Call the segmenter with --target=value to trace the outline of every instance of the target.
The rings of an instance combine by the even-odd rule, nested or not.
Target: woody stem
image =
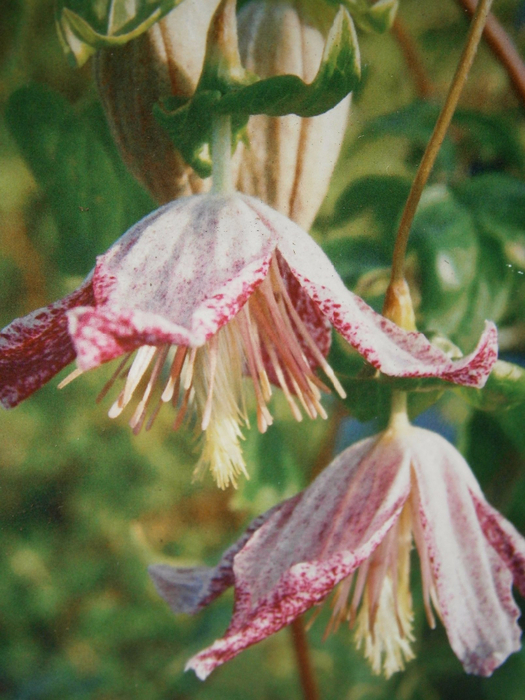
[[[290,628],[293,644],[295,651],[301,686],[304,700],[319,700],[319,695],[312,666],[307,639],[302,620],[299,616],[291,623]]]
[[[421,196],[450,123],[473,61],[493,0],[480,0],[477,7],[469,32],[468,38],[446,99],[420,164],[409,194],[398,231],[394,249],[391,277],[391,284],[404,279],[405,256],[411,225]]]
[[[211,155],[212,159],[212,192],[218,194],[218,193],[227,194],[233,191],[231,168],[231,149],[232,145],[231,132],[231,117],[228,115],[219,115],[213,118],[212,129]]]

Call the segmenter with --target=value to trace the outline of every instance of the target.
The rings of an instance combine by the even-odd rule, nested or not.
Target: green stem
[[[493,0],[480,0],[469,31],[469,35],[444,105],[422,159],[407,200],[399,228],[394,249],[391,277],[391,283],[404,279],[405,256],[410,229],[421,196],[450,123],[473,61]]]
[[[409,422],[407,410],[407,393],[403,391],[394,390],[392,394],[391,410],[388,428],[398,429],[409,425]]]
[[[212,158],[212,192],[218,194],[227,194],[233,192],[233,187],[231,169],[231,150],[232,146],[231,131],[231,117],[228,115],[220,115],[213,118],[212,131],[211,156]]]

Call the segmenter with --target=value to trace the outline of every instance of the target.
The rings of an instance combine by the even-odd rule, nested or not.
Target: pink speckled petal
[[[75,358],[75,351],[67,330],[67,311],[75,306],[93,303],[93,292],[91,278],[88,278],[81,287],[64,298],[26,316],[15,320],[0,332],[0,401],[4,408],[10,408],[15,406],[45,384]]]
[[[193,334],[186,329],[171,323],[164,318],[151,313],[130,310],[124,311],[115,311],[105,306],[100,307],[77,307],[68,312],[69,332],[77,354],[77,364],[84,371],[94,368],[127,352],[131,352],[143,345],[178,344],[199,346],[203,344],[203,338]]]
[[[504,561],[489,543],[481,527],[469,486],[475,480],[473,476],[463,477],[469,467],[456,449],[440,436],[425,430],[413,428],[410,435],[410,447],[417,486],[416,502],[420,504],[413,517],[419,517],[427,546],[442,618],[452,648],[467,672],[488,676],[512,653],[520,648],[520,630],[516,621],[520,613],[511,595],[512,577]]]
[[[149,567],[148,571],[159,594],[169,605],[173,612],[178,613],[194,614],[209,604],[229,587],[234,584],[233,565],[233,560],[235,556],[244,546],[256,530],[260,528],[275,512],[291,508],[300,495],[298,495],[272,508],[252,521],[240,538],[224,554],[216,567],[196,567],[192,568],[174,567],[167,565],[153,565]]]
[[[307,328],[312,338],[323,355],[326,357],[330,349],[332,329],[331,323],[312,300],[301,286],[278,251],[277,256],[282,277],[286,285],[288,293],[293,304]],[[312,356],[311,350],[306,343],[302,342],[303,349],[313,368],[318,364]]]
[[[96,311],[85,309],[71,314],[71,328],[81,367],[88,368],[114,357],[145,342],[152,344],[168,342],[200,346],[237,313],[266,275],[275,246],[273,231],[268,230],[242,196],[205,195],[179,199],[157,210],[130,229],[103,255],[98,258],[93,280]]]
[[[323,600],[338,582],[353,572],[375,549],[399,516],[410,490],[409,462],[387,434],[379,440],[371,438],[354,445],[339,456],[300,497],[292,507],[280,510],[255,532],[233,561],[235,584],[235,608],[231,623],[224,637],[191,659],[187,664],[202,680],[217,666],[230,659],[245,648],[273,634],[308,609]]]
[[[342,336],[375,367],[387,375],[403,377],[437,377],[459,384],[478,387],[483,386],[497,357],[497,332],[493,323],[487,323],[477,347],[471,354],[457,361],[452,361],[438,348],[432,345],[422,333],[405,331],[375,312],[361,299],[346,288],[331,263],[316,243],[295,224],[256,200],[251,200],[250,204],[259,214],[269,229],[273,228],[278,239],[277,247],[296,278],[307,293]]]
[[[474,493],[473,498],[478,517],[485,536],[504,562],[512,574],[513,580],[521,595],[525,598],[525,538],[517,531],[515,527],[481,497]]]

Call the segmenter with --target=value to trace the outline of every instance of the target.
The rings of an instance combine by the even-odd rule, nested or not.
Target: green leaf
[[[426,102],[416,101],[406,107],[378,117],[369,121],[359,138],[348,151],[354,156],[366,143],[389,136],[406,139],[416,152],[412,150],[409,154],[410,165],[418,166],[419,162],[430,137],[439,114],[439,106]],[[456,169],[457,163],[456,147],[447,136],[443,142],[434,166],[434,177],[440,172],[450,173]]]
[[[231,115],[234,146],[238,141],[250,115],[265,114],[272,116],[296,114],[302,117],[311,117],[327,111],[332,108],[354,89],[360,79],[360,59],[356,33],[351,17],[346,10],[340,8],[329,33],[318,73],[312,83],[308,84],[295,75],[283,75],[261,80],[246,71],[240,73],[237,66],[235,74],[227,75],[222,72],[213,77],[211,69],[205,69],[194,96],[186,104],[175,103],[176,109],[169,111],[174,101],[155,107],[155,116],[168,132],[177,148],[188,164],[192,166],[201,177],[208,177],[211,172],[210,146],[213,118],[218,115]]]
[[[410,242],[410,246],[417,251],[420,273],[421,311],[427,329],[450,335],[457,331],[466,314],[475,281],[479,256],[479,247],[473,222],[468,212],[455,201],[451,193],[445,187],[437,185],[426,189],[413,223]]]
[[[365,0],[328,0],[332,4],[342,4],[352,15],[357,25],[365,31],[380,33],[384,33],[390,29],[394,21],[399,5],[399,0],[379,0],[372,5]]]
[[[133,224],[154,207],[152,201],[126,170],[108,134],[104,135],[108,129],[102,109],[98,103],[86,104],[82,110],[76,111],[60,95],[43,86],[34,85],[19,89],[10,97],[6,113],[8,125],[28,165],[45,193],[57,224],[58,242],[54,262],[67,274],[85,275],[93,265],[97,254],[101,253]]]
[[[486,233],[502,243],[506,257],[511,264],[525,269],[525,183],[521,180],[502,173],[492,173],[478,176],[469,180],[454,188],[455,195],[465,206],[469,208],[481,229]]]
[[[461,147],[471,160],[470,167],[470,172],[489,167],[502,169],[505,165],[523,171],[525,162],[522,143],[518,135],[515,125],[503,116],[496,114],[488,114],[468,109],[456,110],[454,117],[454,125],[461,129]]]
[[[369,211],[379,226],[385,238],[389,238],[393,241],[397,223],[410,190],[411,182],[408,178],[397,176],[369,175],[353,182],[344,189],[337,200],[331,222],[332,226],[339,226]]]
[[[508,410],[525,403],[525,369],[515,364],[499,360],[495,364],[486,384],[483,389],[477,389],[466,387],[455,387],[455,391],[463,397],[467,402],[478,410],[487,411],[495,411]]]
[[[65,50],[80,67],[98,48],[108,46],[119,46],[135,38],[146,31],[179,4],[180,0],[108,0],[58,0],[56,11],[56,21],[59,37]]]
[[[348,287],[353,288],[361,276],[367,273],[389,265],[390,259],[387,252],[382,250],[380,245],[375,240],[360,238],[341,237],[323,243],[323,249],[334,265],[338,273]]]

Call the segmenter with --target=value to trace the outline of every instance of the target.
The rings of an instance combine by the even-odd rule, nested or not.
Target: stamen
[[[303,393],[297,382],[292,374],[290,374],[289,377],[296,395],[298,398],[303,408],[306,413],[311,419],[315,419],[317,415],[315,408],[309,400],[308,394],[303,394]]]
[[[175,421],[173,425],[173,431],[177,431],[180,427],[184,419],[190,400],[194,388],[190,385],[185,391],[182,402],[178,411],[176,417]]]
[[[126,355],[118,365],[117,368],[111,377],[106,383],[96,398],[96,403],[100,403],[107,394],[112,387],[119,376],[124,369],[126,365],[133,353],[131,352]]]
[[[69,374],[58,384],[57,388],[60,389],[64,388],[66,386],[84,373],[84,371],[79,368],[76,368]]]
[[[349,595],[354,578],[354,573],[343,580],[337,587],[332,606],[333,610],[331,617],[328,623],[323,636],[323,641],[325,641],[330,634],[337,632],[340,624],[345,618]]]
[[[265,342],[265,348],[272,364],[274,370],[280,386],[283,392],[294,417],[298,422],[302,421],[303,417],[292,395],[291,394],[283,372],[272,344],[269,342]]]
[[[266,308],[271,317],[271,319],[279,336],[275,343],[277,348],[286,348],[293,359],[293,363],[298,369],[301,378],[314,377],[313,373],[297,340],[296,335],[289,324],[289,317],[285,314],[283,315],[278,306],[273,293],[266,285],[261,285],[260,289],[266,303]]]
[[[157,350],[156,346],[145,345],[139,348],[136,355],[127,377],[125,386],[116,401],[109,410],[108,414],[110,418],[114,418],[120,415],[131,399],[133,394],[150,364]]]
[[[245,315],[241,312],[238,317],[239,328],[244,342],[244,346],[248,368],[252,379],[257,405],[256,411],[258,428],[261,433],[266,432],[268,426],[272,424],[273,420],[271,415],[268,410],[266,404],[259,382],[259,377],[256,365],[255,355],[250,334]]]
[[[316,361],[331,381],[336,391],[342,399],[346,398],[346,393],[336,376],[333,370],[324,357],[315,341],[312,337],[306,325],[298,313],[290,298],[289,294],[281,275],[277,263],[272,263],[270,271],[272,278],[278,287],[286,304],[287,309],[297,328],[310,349]]]
[[[188,359],[184,366],[184,373],[183,390],[188,391],[192,385],[193,379],[194,366],[198,348],[191,348]]]
[[[216,369],[217,369],[217,356],[218,352],[217,343],[217,336],[215,336],[210,340],[209,347],[209,381],[206,402],[203,412],[201,426],[203,431],[206,430],[209,424],[211,415],[214,386]]]
[[[272,390],[262,358],[261,349],[261,344],[257,327],[251,320],[249,309],[249,305],[245,305],[241,313],[245,320],[245,325],[248,333],[248,337],[253,351],[253,356],[262,390],[263,396],[266,402],[269,401],[272,395]]]
[[[359,568],[351,604],[347,616],[350,628],[352,628],[355,622],[357,611],[359,607],[363,593],[367,578],[368,571],[370,563],[370,559],[367,559]]]
[[[173,396],[175,391],[176,385],[180,379],[181,372],[188,349],[186,346],[179,346],[176,351],[171,368],[168,380],[161,397],[161,402],[169,402]]]
[[[147,409],[151,399],[153,389],[158,380],[169,351],[169,345],[164,345],[158,349],[156,361],[147,386],[141,400],[137,406],[135,411],[129,422],[134,434],[138,435],[142,427]]]
[[[290,348],[289,343],[289,338],[284,335],[280,338],[276,333],[271,321],[266,316],[264,309],[257,298],[255,293],[250,300],[251,311],[253,311],[259,323],[266,333],[283,358],[285,366],[291,378],[294,378],[304,392],[308,392],[308,386],[305,379],[305,372],[298,366],[297,361]]]

